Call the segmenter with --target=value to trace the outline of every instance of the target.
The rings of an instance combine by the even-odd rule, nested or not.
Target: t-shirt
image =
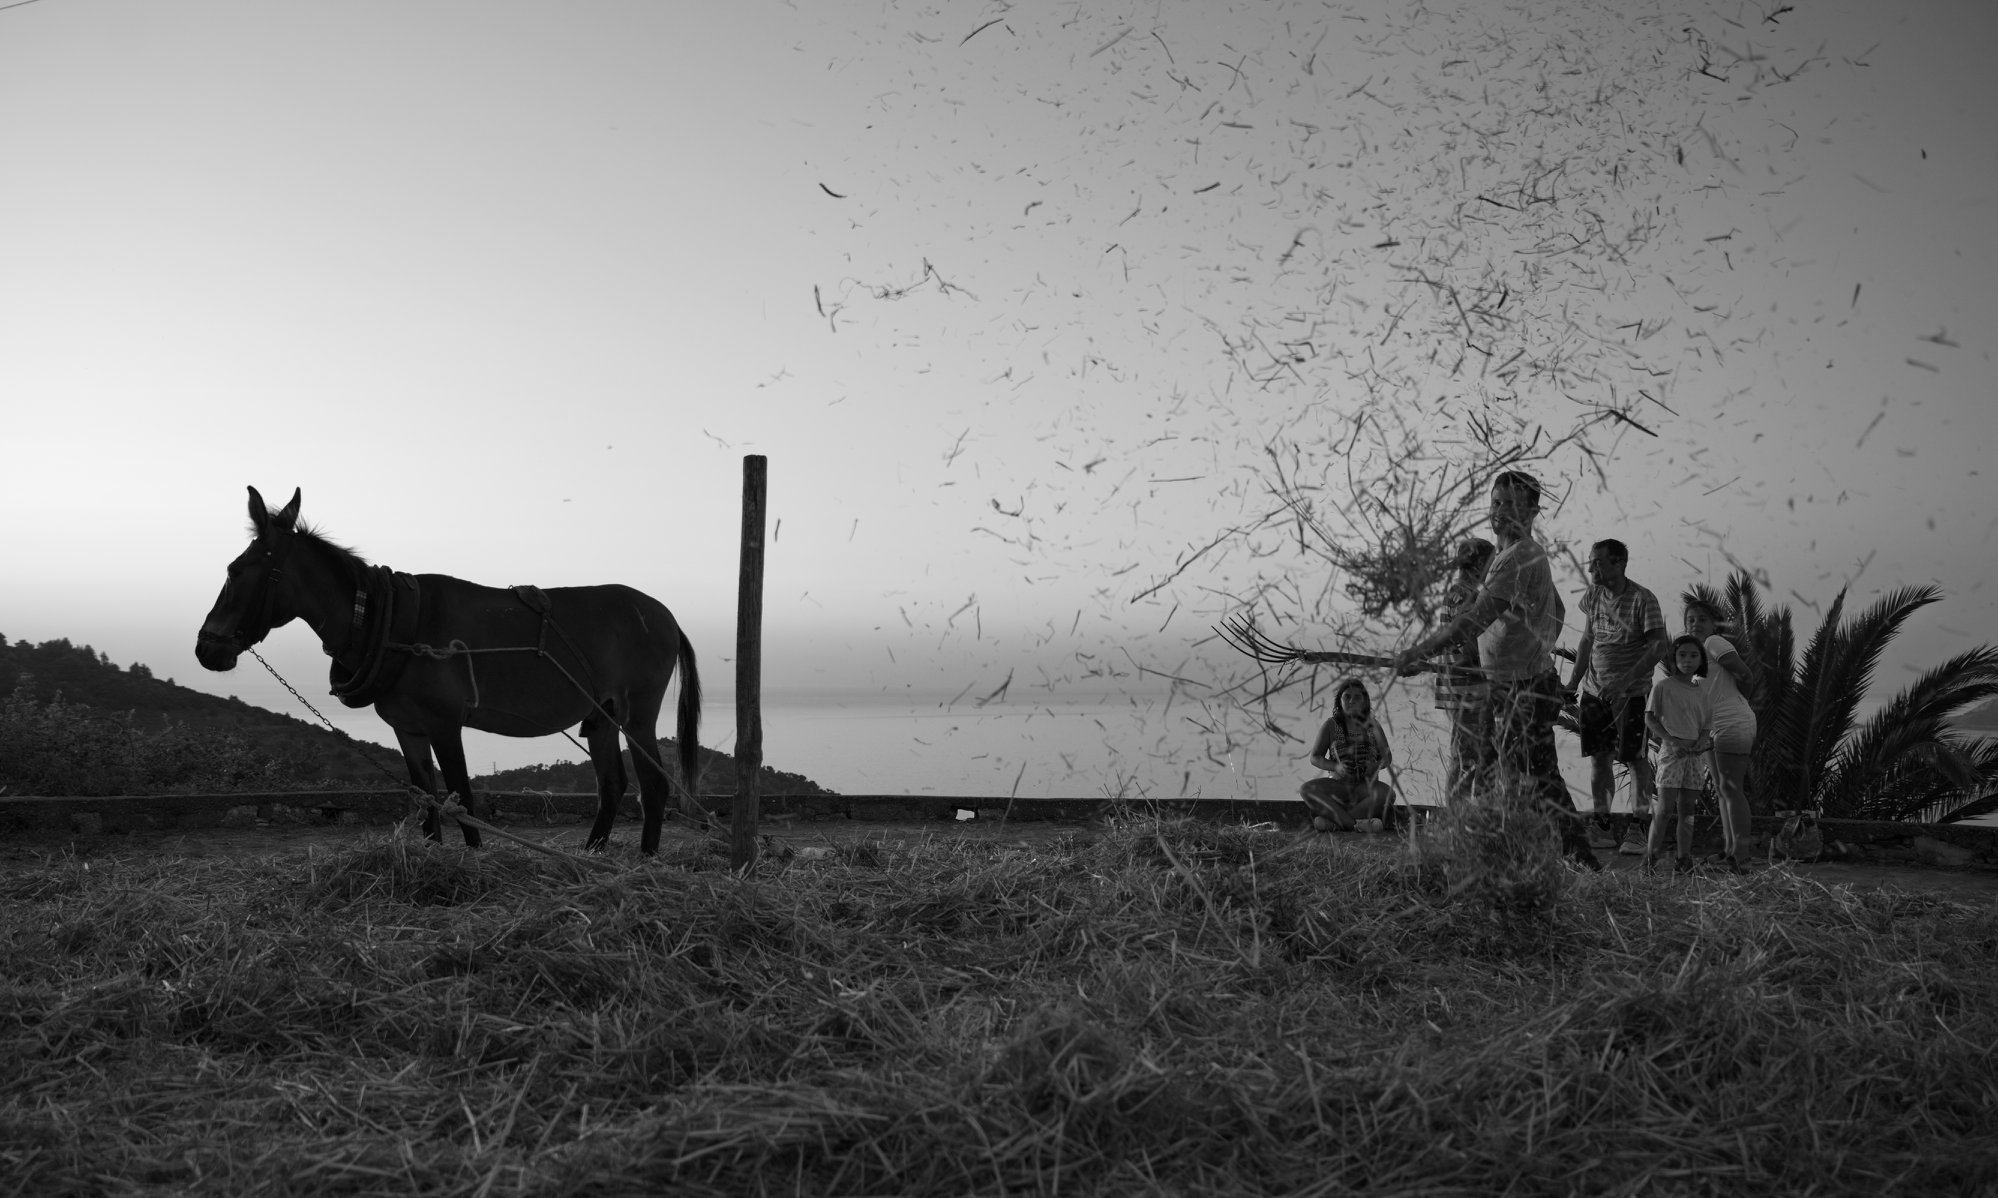
[[[1667,676],[1658,679],[1652,687],[1647,711],[1658,716],[1659,722],[1670,736],[1687,740],[1696,740],[1710,731],[1711,711],[1708,688],[1698,682],[1689,685],[1675,676]]]
[[[1479,598],[1495,595],[1507,600],[1508,606],[1478,637],[1479,658],[1493,682],[1514,682],[1530,679],[1553,670],[1552,649],[1558,639],[1565,609],[1555,588],[1546,552],[1530,534],[1501,549],[1494,559]]]
[[[1649,589],[1628,580],[1620,594],[1602,586],[1591,586],[1579,602],[1580,610],[1586,614],[1585,633],[1591,641],[1590,666],[1583,690],[1611,700],[1645,694],[1651,683],[1650,672],[1643,672],[1631,679],[1618,695],[1604,694],[1603,683],[1626,671],[1651,650],[1650,631],[1666,629],[1658,601]]]
[[[1704,685],[1708,691],[1712,713],[1713,733],[1717,741],[1741,737],[1752,740],[1757,730],[1757,720],[1752,707],[1740,690],[1736,679],[1720,662],[1721,655],[1735,652],[1734,646],[1720,635],[1707,637],[1704,647],[1709,660],[1709,666]]]

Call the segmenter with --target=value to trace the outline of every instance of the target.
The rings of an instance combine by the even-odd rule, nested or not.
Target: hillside
[[[37,645],[0,636],[0,699],[20,695],[43,707],[58,700],[71,707],[89,709],[79,717],[128,719],[136,731],[154,733],[170,730],[220,733],[242,740],[249,750],[282,764],[281,775],[303,786],[378,788],[388,783],[352,736],[231,698],[216,697],[157,677],[142,663],[122,668],[91,647],[59,639]],[[595,791],[594,776],[587,761],[509,770],[473,780],[478,787],[499,790]],[[760,791],[769,794],[832,794],[804,777],[766,767],[759,776]],[[703,748],[704,792],[734,790],[733,758]],[[402,762],[395,750],[374,750],[399,780]],[[675,752],[671,739],[660,745],[669,762]]]
[[[475,778],[476,787],[499,791],[522,790],[548,790],[558,792],[595,792],[596,784],[593,767],[586,761],[522,767]],[[701,749],[701,794],[735,793],[735,758],[705,747]],[[758,774],[759,794],[826,795],[838,793],[822,787],[801,775],[763,767]],[[661,757],[670,768],[677,768],[677,743],[669,738],[660,738]],[[628,749],[623,755],[628,791],[635,792],[636,782]]]
[[[136,729],[155,732],[171,726],[229,733],[243,739],[256,751],[285,761],[294,776],[341,785],[375,787],[384,781],[350,736],[252,705],[234,697],[216,697],[155,676],[144,663],[122,668],[88,645],[75,645],[63,638],[35,645],[25,641],[10,643],[0,635],[0,695],[24,690],[35,702],[45,705],[60,697],[64,703],[85,707],[102,716],[129,716]]]
[[[1949,718],[1950,724],[1959,730],[1975,736],[1987,736],[1998,734],[1998,697],[1992,697]]]

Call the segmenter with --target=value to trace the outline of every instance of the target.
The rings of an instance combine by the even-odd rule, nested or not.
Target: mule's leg
[[[395,730],[396,739],[403,754],[412,785],[434,799],[440,797],[437,785],[437,774],[432,762],[432,746],[428,736]],[[426,838],[442,841],[438,814],[434,807],[427,807],[422,815],[421,828]]]
[[[598,812],[585,846],[587,851],[602,851],[606,848],[626,782],[615,726],[600,715],[592,714],[583,721],[581,729],[586,739],[598,782],[599,805]]]
[[[457,796],[466,810],[475,817],[482,818],[483,813],[474,796],[462,741],[462,732],[455,729],[433,738],[433,746],[446,790]],[[467,823],[460,825],[467,846],[476,848],[481,846],[481,832]]]
[[[633,696],[630,714],[625,723],[626,740],[630,748],[637,777],[643,815],[640,849],[644,855],[656,855],[661,837],[663,818],[670,791],[670,781],[660,767],[656,727],[657,716],[663,701],[663,694]]]

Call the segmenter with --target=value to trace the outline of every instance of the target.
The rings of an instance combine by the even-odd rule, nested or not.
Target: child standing
[[[1436,673],[1434,689],[1436,707],[1448,716],[1450,724],[1445,800],[1446,806],[1472,799],[1490,783],[1492,726],[1488,684],[1481,670],[1476,638],[1468,638],[1451,651]],[[1441,621],[1446,625],[1474,601],[1496,550],[1491,541],[1472,536],[1459,542],[1456,549],[1456,573],[1441,607]]]
[[[1391,788],[1377,780],[1378,772],[1392,760],[1384,733],[1371,713],[1371,701],[1363,682],[1348,678],[1337,687],[1333,700],[1333,714],[1324,723],[1311,750],[1310,761],[1328,776],[1311,779],[1302,785],[1299,792],[1313,815],[1313,825],[1318,831],[1349,830],[1382,831],[1392,797]]]
[[[1649,833],[1645,858],[1647,870],[1653,868],[1662,848],[1667,826],[1676,819],[1677,873],[1692,871],[1693,812],[1706,771],[1706,757],[1712,746],[1711,693],[1697,680],[1708,668],[1707,654],[1698,637],[1683,634],[1673,642],[1665,664],[1669,673],[1653,685],[1647,707],[1646,725],[1662,746],[1656,777],[1659,801]]]

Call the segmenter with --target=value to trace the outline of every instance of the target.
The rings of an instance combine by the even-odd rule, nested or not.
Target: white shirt
[[[1716,740],[1728,740],[1743,736],[1752,741],[1757,731],[1757,720],[1752,707],[1740,690],[1735,678],[1720,662],[1722,655],[1736,652],[1732,644],[1718,635],[1707,637],[1704,646],[1708,659],[1708,671],[1702,686],[1707,690],[1712,714],[1712,731]]]

